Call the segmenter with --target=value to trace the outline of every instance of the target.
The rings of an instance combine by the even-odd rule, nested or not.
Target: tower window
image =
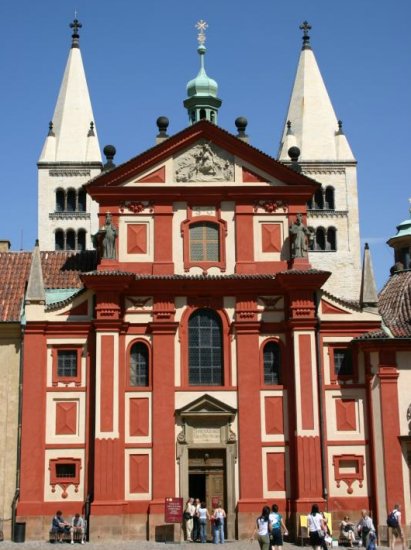
[[[55,250],[64,250],[65,246],[65,243],[64,234],[63,230],[57,230],[55,233]]]
[[[75,234],[74,230],[68,230],[66,233],[66,250],[75,250],[76,246],[75,241]]]
[[[331,227],[327,229],[327,236],[326,249],[331,251],[335,251],[336,249],[336,229],[333,227]]]
[[[65,210],[65,193],[63,189],[58,189],[56,192],[56,212],[61,212]]]
[[[86,193],[84,189],[82,189],[78,192],[77,209],[80,212],[85,212],[86,210]]]
[[[281,352],[280,345],[276,342],[269,341],[264,347],[263,355],[264,365],[264,384],[272,384],[276,385],[280,384],[281,374]]]
[[[149,386],[149,355],[147,345],[141,342],[138,342],[132,346],[130,354],[130,359],[129,386]]]
[[[320,227],[316,229],[315,240],[314,250],[324,251],[325,249],[325,232],[324,228]]]
[[[81,251],[86,249],[86,232],[84,229],[80,229],[77,234],[77,250]]]
[[[76,193],[74,189],[71,189],[67,191],[67,203],[66,210],[70,212],[74,212],[76,209]]]
[[[325,189],[325,208],[330,210],[334,210],[335,208],[334,195],[334,188],[329,186]]]
[[[189,374],[189,384],[194,385],[222,385],[223,381],[222,327],[220,318],[215,312],[209,309],[199,309],[190,316],[188,323],[188,352]]]
[[[206,119],[206,110],[204,109],[200,109],[200,120],[205,119]]]

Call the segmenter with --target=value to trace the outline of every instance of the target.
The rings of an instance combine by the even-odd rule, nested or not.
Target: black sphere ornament
[[[288,149],[288,154],[292,162],[297,162],[301,152],[299,148],[297,146],[293,146]]]

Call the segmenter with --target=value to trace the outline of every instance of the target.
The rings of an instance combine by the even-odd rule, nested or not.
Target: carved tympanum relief
[[[175,181],[180,182],[203,182],[226,181],[234,181],[234,160],[233,156],[217,146],[213,143],[202,140],[189,150],[174,159],[175,177]]]

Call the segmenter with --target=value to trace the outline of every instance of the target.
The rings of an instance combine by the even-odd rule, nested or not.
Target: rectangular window
[[[75,478],[76,476],[76,464],[61,463],[55,465],[56,471],[56,478]]]
[[[190,236],[190,261],[219,261],[219,229],[215,224],[209,223],[199,223],[191,225],[189,234]]]
[[[58,354],[57,375],[60,378],[73,378],[77,377],[77,358],[78,354],[76,350],[58,350]]]
[[[334,348],[334,372],[337,377],[342,376],[353,376],[354,372],[353,365],[351,349],[345,348]]]

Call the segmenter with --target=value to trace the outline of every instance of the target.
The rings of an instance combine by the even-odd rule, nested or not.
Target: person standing
[[[208,510],[207,510],[205,502],[201,502],[200,506],[198,510],[198,514],[200,526],[200,533],[201,543],[205,543],[207,538],[206,530],[207,526],[207,522],[210,518],[210,516]]]
[[[318,504],[313,504],[311,512],[307,517],[307,525],[310,543],[314,550],[320,550],[323,540],[325,536],[325,527],[322,515],[320,514]]]
[[[256,527],[251,538],[253,540],[256,533],[258,534],[258,542],[260,546],[260,550],[270,550],[270,541],[269,534],[271,530],[272,526],[271,522],[269,518],[270,513],[270,509],[268,506],[264,506],[261,515],[257,518],[256,523]]]
[[[186,532],[186,538],[187,542],[192,542],[193,520],[193,519],[195,512],[194,499],[190,497],[187,501],[186,504],[184,511],[184,516]]]
[[[363,509],[361,512],[361,517],[357,525],[357,530],[360,534],[362,542],[362,545],[365,549],[367,546],[367,539],[370,532],[375,533],[375,528],[373,522],[371,518],[368,514],[367,510]]]
[[[222,503],[218,501],[218,505],[213,514],[214,521],[213,540],[214,545],[218,543],[224,544],[224,525],[226,516],[226,512],[222,507]]]
[[[282,531],[285,535],[289,534],[288,533],[286,526],[283,520],[282,515],[278,512],[279,509],[277,504],[273,504],[271,510],[269,517],[272,525],[272,528],[270,536],[270,540],[271,548],[277,550],[283,546],[283,542]]]
[[[390,546],[391,550],[394,550],[395,545],[400,542],[402,546],[402,550],[406,550],[405,539],[404,534],[401,523],[401,508],[399,504],[395,504],[393,510],[389,516],[389,520],[391,518],[390,524],[391,530],[391,541]]]
[[[199,520],[198,511],[200,507],[200,499],[196,498],[194,502],[195,511],[193,519],[193,541],[197,542],[198,541],[200,540],[200,525]]]

